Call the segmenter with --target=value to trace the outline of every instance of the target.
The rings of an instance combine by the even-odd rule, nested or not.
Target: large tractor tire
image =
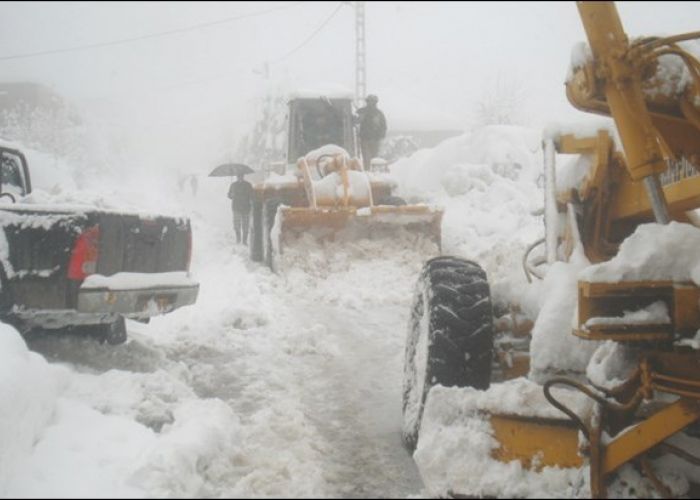
[[[477,264],[460,258],[443,256],[432,259],[425,264],[415,290],[405,355],[403,393],[403,428],[402,435],[405,446],[413,453],[417,444],[427,396],[431,387],[439,384],[444,386],[471,387],[482,390],[487,389],[490,383],[493,352],[493,330],[492,307],[489,287],[485,273]]]
[[[3,267],[0,265],[0,321],[4,322],[13,326],[20,332],[26,331],[26,328],[22,321],[12,315],[11,313],[14,303],[13,294],[9,284],[9,280]]]
[[[274,225],[278,208],[282,203],[281,199],[269,199],[263,204],[262,213],[262,229],[263,251],[263,258],[265,263],[270,269],[274,270],[274,251],[272,243],[271,232]]]
[[[112,323],[101,325],[97,328],[98,334],[98,338],[110,345],[119,345],[125,343],[127,339],[127,331],[124,317],[120,316],[117,320]]]
[[[86,325],[69,327],[63,331],[77,335],[91,337],[101,343],[106,343],[112,346],[121,345],[127,341],[127,331],[124,317],[119,316],[114,322],[94,325]]]

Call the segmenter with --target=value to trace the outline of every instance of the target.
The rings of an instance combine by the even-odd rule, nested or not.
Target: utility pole
[[[359,106],[366,95],[366,56],[365,33],[365,1],[354,1],[355,13],[356,54],[356,71],[355,94],[356,103]]]
[[[341,3],[353,7],[355,11],[355,34],[356,50],[355,73],[355,102],[359,108],[366,95],[366,55],[365,32],[365,1],[354,1],[346,0]]]

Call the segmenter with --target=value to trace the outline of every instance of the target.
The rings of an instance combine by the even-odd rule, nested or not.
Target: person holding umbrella
[[[247,245],[249,228],[250,215],[253,203],[254,193],[252,185],[244,179],[244,175],[254,173],[252,169],[246,165],[229,163],[221,165],[216,168],[209,174],[211,177],[236,176],[237,180],[231,183],[228,193],[233,214],[233,225],[237,244],[242,244]]]
[[[242,243],[247,246],[248,237],[250,214],[253,202],[253,188],[251,184],[244,179],[244,173],[238,172],[236,181],[231,183],[228,193],[228,197],[232,200],[233,223],[237,245]]]

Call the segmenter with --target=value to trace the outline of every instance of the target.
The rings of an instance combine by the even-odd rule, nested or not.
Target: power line
[[[235,77],[235,69],[232,73],[230,70],[225,73],[220,73],[213,76],[166,85],[151,89],[150,91],[168,91],[177,88],[188,86],[198,85],[210,83],[216,81]],[[275,64],[280,62],[287,58],[310,42],[339,12],[345,2],[339,2],[337,8],[323,22],[316,30],[299,45],[285,55],[271,62],[265,62],[265,73],[269,78],[269,64]],[[238,69],[244,69],[244,66]]]
[[[281,57],[270,62],[272,64],[276,64],[283,61],[302,48],[312,40],[337,14],[343,6],[343,2],[339,2],[337,7],[325,21],[308,37],[299,45]]]
[[[256,12],[230,17],[223,19],[175,29],[128,38],[65,48],[48,50],[7,56],[0,56],[0,61],[20,59],[35,57],[54,54],[86,50],[129,43],[160,37],[183,33],[248,18],[255,17],[287,9],[306,2],[299,1],[293,3],[270,8]]]

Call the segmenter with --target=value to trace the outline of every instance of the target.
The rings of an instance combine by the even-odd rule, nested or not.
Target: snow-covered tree
[[[76,111],[63,102],[55,102],[50,105],[45,105],[24,101],[20,101],[10,107],[0,110],[0,137],[58,157],[75,161],[81,160],[85,156],[86,129],[82,120]]]
[[[524,118],[525,90],[516,79],[498,74],[487,82],[475,108],[476,126],[499,125],[521,125]]]
[[[241,139],[238,149],[238,157],[255,169],[265,169],[273,162],[284,160],[286,156],[287,136],[286,118],[288,110],[286,97],[281,91],[269,91],[258,103],[259,117],[253,126],[251,131]]]

